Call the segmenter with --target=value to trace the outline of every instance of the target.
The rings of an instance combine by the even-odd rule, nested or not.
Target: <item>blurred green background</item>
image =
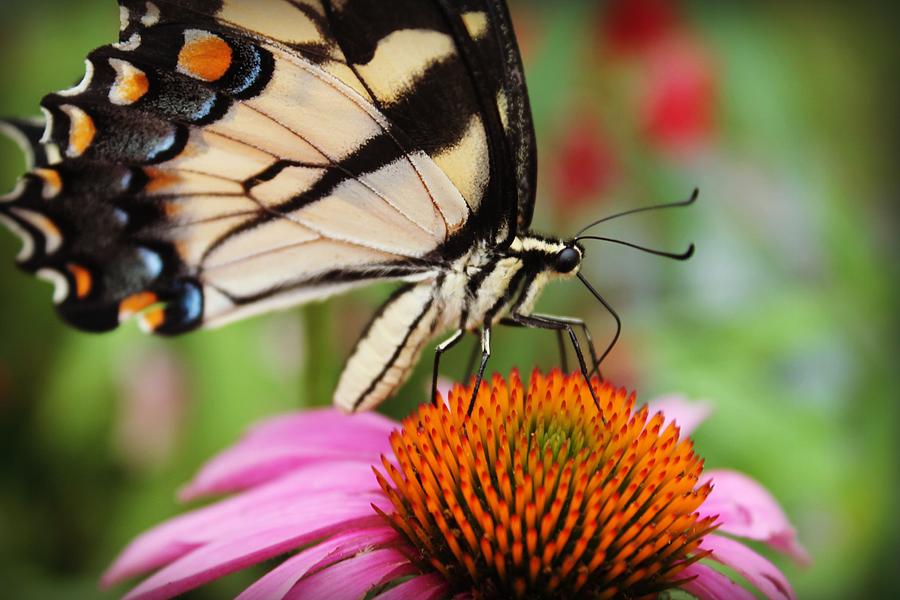
[[[540,147],[538,230],[563,236],[612,211],[681,198],[698,185],[702,200],[692,209],[615,221],[603,233],[671,250],[696,241],[697,257],[682,265],[611,245],[589,245],[585,273],[624,317],[624,338],[609,359],[606,374],[648,400],[658,393],[679,392],[714,403],[715,413],[695,436],[709,467],[732,466],[756,477],[782,501],[816,562],[806,571],[779,559],[802,598],[897,597],[898,522],[897,265],[897,43],[890,13],[858,3],[689,3],[643,0],[629,3],[516,3],[512,6],[527,66]],[[207,458],[230,443],[255,419],[303,406],[327,404],[343,358],[388,287],[373,288],[329,302],[170,341],[143,337],[132,324],[100,338],[72,331],[56,320],[47,285],[17,271],[12,263],[20,243],[5,231],[0,236],[0,589],[9,598],[93,598],[117,595],[96,590],[97,575],[130,537],[179,510],[173,493]],[[44,92],[67,87],[81,77],[83,56],[94,47],[114,40],[118,16],[112,0],[0,2],[0,115],[33,115]],[[491,369],[557,365],[554,340],[544,332],[497,331]],[[550,288],[539,307],[544,311],[583,316],[602,340],[611,333],[611,320],[577,283]],[[424,399],[430,358],[385,410],[396,417]],[[14,145],[0,141],[0,186],[10,190],[24,165]],[[212,599],[235,592],[252,574],[243,573],[191,596]],[[445,375],[459,377],[469,350],[460,348],[445,364]]]

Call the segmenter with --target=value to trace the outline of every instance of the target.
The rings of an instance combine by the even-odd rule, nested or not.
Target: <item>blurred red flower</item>
[[[601,39],[606,48],[613,53],[626,55],[643,52],[667,36],[680,25],[680,15],[675,0],[611,0],[600,14]]]
[[[616,179],[617,167],[612,143],[596,115],[586,110],[575,110],[560,129],[560,136],[556,142],[552,155],[550,176],[552,188],[552,197],[560,206],[571,207],[596,199],[604,194]]]
[[[661,150],[680,152],[695,149],[707,142],[715,134],[715,112],[717,84],[711,57],[705,47],[693,37],[677,36],[660,43],[646,57],[646,75],[639,115],[642,128],[651,143]]]
[[[626,63],[636,70],[635,85],[637,113],[636,126],[656,150],[671,154],[694,150],[708,142],[715,132],[715,113],[717,81],[712,54],[697,31],[683,13],[678,0],[611,0],[599,14],[598,37],[601,56],[610,61]]]

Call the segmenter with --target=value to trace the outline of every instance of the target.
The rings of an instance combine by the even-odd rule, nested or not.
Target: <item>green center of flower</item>
[[[646,406],[633,413],[635,396],[620,389],[594,383],[603,409],[604,423],[580,375],[565,376],[555,371],[546,377],[535,372],[526,393],[516,372],[508,382],[498,377],[481,387],[471,418],[465,415],[472,389],[458,386],[451,391],[448,406],[423,405],[390,437],[397,464],[384,457],[386,475],[376,474],[395,511],[385,517],[419,552],[413,559],[426,569],[439,571],[456,591],[473,591],[481,598],[631,598],[656,593],[679,584],[678,572],[704,555],[698,551],[699,540],[714,527],[713,519],[700,519],[696,512],[711,489],[697,484],[703,467],[689,439],[680,440],[678,428],[671,424],[663,429],[663,415],[650,416]]]

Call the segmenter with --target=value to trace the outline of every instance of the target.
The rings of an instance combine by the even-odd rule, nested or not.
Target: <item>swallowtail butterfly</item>
[[[3,127],[25,147],[31,166],[14,191],[0,200],[0,219],[24,239],[20,267],[57,284],[54,299],[63,320],[86,331],[107,331],[136,315],[147,330],[166,335],[219,325],[253,314],[323,298],[382,279],[406,282],[378,313],[351,353],[334,395],[335,404],[346,410],[369,409],[388,397],[405,380],[428,341],[445,330],[456,332],[436,349],[435,362],[468,331],[480,334],[482,353],[478,382],[490,354],[490,329],[500,323],[568,332],[586,378],[599,363],[584,322],[532,313],[538,295],[549,281],[578,277],[584,251],[577,238],[565,242],[529,232],[535,196],[536,157],[534,133],[521,61],[505,0],[120,0],[120,41],[89,53],[83,80],[73,88],[45,96],[40,120],[8,120]],[[592,364],[586,363],[574,328],[587,335]]]

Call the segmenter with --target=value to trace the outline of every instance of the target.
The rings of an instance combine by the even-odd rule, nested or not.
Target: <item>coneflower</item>
[[[772,563],[726,534],[760,540],[803,561],[807,559],[781,509],[761,486],[735,472],[703,472],[703,463],[686,434],[675,423],[681,403],[669,401],[664,412],[635,407],[635,395],[594,381],[600,411],[579,375],[534,373],[526,390],[515,371],[508,380],[496,376],[480,389],[471,418],[466,416],[470,390],[457,385],[441,406],[424,405],[400,424],[374,414],[347,416],[331,410],[308,411],[274,419],[252,429],[243,440],[207,465],[183,493],[186,498],[233,492],[234,496],[173,519],[140,536],[122,554],[103,579],[107,586],[136,575],[156,571],[128,594],[128,598],[169,598],[244,567],[294,552],[241,594],[241,598],[421,599],[426,598],[648,598],[677,587],[702,599],[753,598],[752,594],[706,563],[714,560],[734,570],[768,598],[794,598],[789,582]]]

